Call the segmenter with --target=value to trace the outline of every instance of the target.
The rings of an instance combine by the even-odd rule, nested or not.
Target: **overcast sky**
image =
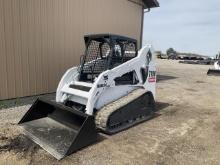
[[[176,50],[180,52],[190,52],[197,53],[205,55],[213,56],[220,51],[220,0],[159,0],[160,4],[159,8],[152,9],[150,13],[146,13],[145,16],[143,44],[149,43],[153,44],[154,48],[158,50],[166,51],[169,47],[173,47]]]

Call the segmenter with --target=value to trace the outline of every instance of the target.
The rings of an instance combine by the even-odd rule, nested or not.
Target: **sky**
[[[202,55],[215,56],[220,50],[220,0],[158,0],[160,4],[160,8],[153,8],[150,12],[145,14],[144,23],[143,44],[152,44],[155,50],[162,50],[164,53],[168,48],[173,47],[176,51],[180,52],[197,53]]]

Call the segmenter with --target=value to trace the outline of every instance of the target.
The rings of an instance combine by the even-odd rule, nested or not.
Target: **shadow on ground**
[[[166,80],[177,79],[178,77],[171,76],[163,75],[159,75],[161,74],[157,75],[157,82],[166,81]]]
[[[170,106],[172,106],[172,104],[161,102],[156,102],[156,112],[158,112],[165,109]]]

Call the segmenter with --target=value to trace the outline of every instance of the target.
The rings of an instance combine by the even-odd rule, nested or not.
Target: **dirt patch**
[[[191,89],[187,88],[185,90],[192,92],[196,92],[199,91],[191,88],[189,88]]]
[[[35,151],[39,149],[39,146],[32,142],[32,141],[22,134],[19,135],[13,138],[4,136],[1,136],[0,139],[2,141],[0,145],[0,153],[3,152],[7,152],[7,151],[16,153],[20,153],[22,152],[23,154],[33,152],[37,152]]]
[[[0,136],[0,139],[1,141],[8,140],[8,137],[2,136]],[[1,152],[1,148],[0,150]]]
[[[216,122],[214,126],[214,131],[219,132],[220,132],[220,122]]]
[[[163,115],[169,116],[173,116],[177,114],[176,113],[179,111],[176,109],[171,109],[173,110],[165,111],[167,112]]]
[[[0,164],[31,164],[33,158],[35,153],[37,153],[40,148],[40,147],[29,139],[23,134],[21,132],[18,125],[17,124],[9,123],[4,123],[6,124],[1,124],[0,127],[2,128],[0,131],[0,159],[2,159],[5,161],[0,161]]]
[[[203,81],[197,81],[195,82],[201,84],[202,83],[206,83]]]

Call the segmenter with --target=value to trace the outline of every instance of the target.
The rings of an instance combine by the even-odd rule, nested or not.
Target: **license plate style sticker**
[[[148,80],[149,83],[153,83],[156,82],[156,71],[149,71],[149,75]]]

